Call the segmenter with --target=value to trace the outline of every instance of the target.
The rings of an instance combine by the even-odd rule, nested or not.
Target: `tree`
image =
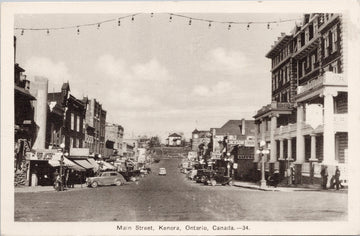
[[[160,140],[158,136],[154,136],[150,138],[149,146],[152,147],[157,147],[161,146]]]

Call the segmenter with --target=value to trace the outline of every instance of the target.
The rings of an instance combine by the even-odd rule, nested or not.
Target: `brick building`
[[[122,155],[122,148],[123,142],[124,128],[120,125],[106,122],[105,133],[106,147],[107,149],[111,149],[111,152],[108,151],[108,153],[120,155]]]
[[[328,166],[329,175],[333,174],[335,166],[339,166],[342,172],[342,177],[346,180],[346,166],[348,138],[347,117],[348,110],[347,105],[347,78],[343,76],[344,68],[344,32],[343,28],[344,22],[341,14],[319,14],[305,14],[301,23],[288,35],[282,34],[265,56],[271,60],[272,86],[271,103],[262,107],[254,116],[256,124],[255,150],[259,149],[260,140],[266,141],[267,145],[270,150],[270,158],[266,161],[265,170],[271,173],[278,169],[283,176],[290,163],[295,163],[296,183],[313,182],[320,178],[320,171],[323,166]],[[260,169],[260,157],[255,153],[255,161]]]
[[[68,153],[73,148],[82,148],[85,137],[83,128],[86,110],[86,105],[83,101],[76,98],[70,94],[70,88],[69,83],[64,83],[61,88],[61,92],[53,93],[48,93],[49,115],[47,125],[48,129],[46,137],[47,137],[47,145],[58,147],[61,143],[65,143],[65,149]]]
[[[101,154],[103,157],[105,154],[105,141],[106,111],[103,109],[101,104],[95,99],[89,99],[85,96],[82,101],[87,104],[86,107],[85,130],[85,140],[84,147],[89,149],[91,154],[96,155]]]

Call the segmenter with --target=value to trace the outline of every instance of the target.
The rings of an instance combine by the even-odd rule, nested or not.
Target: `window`
[[[75,114],[71,113],[71,130],[74,130],[74,115]]]
[[[71,136],[70,141],[70,148],[73,148],[73,138]]]
[[[306,60],[302,62],[302,74],[303,76],[307,73],[305,73],[306,64]]]
[[[315,67],[316,60],[316,56],[314,53],[311,57],[311,66],[313,70]]]
[[[78,133],[80,130],[80,116],[77,116],[76,130]]]
[[[332,42],[332,53],[336,51],[337,51],[337,40],[338,36],[337,35],[337,31],[336,27],[332,30],[331,34]]]
[[[329,47],[329,36],[330,35],[326,34],[324,40],[324,56],[327,57],[329,53],[328,49]]]
[[[81,147],[79,145],[79,139],[76,139],[76,143],[75,147],[77,148]]]

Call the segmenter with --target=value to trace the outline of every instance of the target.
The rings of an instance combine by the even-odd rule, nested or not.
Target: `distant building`
[[[181,146],[182,142],[182,136],[176,133],[173,133],[169,135],[167,139],[167,145],[170,146]]]
[[[105,156],[105,143],[106,111],[103,109],[101,104],[95,99],[89,99],[85,96],[82,101],[87,104],[85,124],[85,144],[84,146],[90,150],[90,153],[96,156],[100,154],[100,155]]]
[[[122,148],[123,142],[124,128],[120,125],[106,122],[105,133],[105,143],[106,149],[111,149],[112,153],[110,154],[121,155],[122,155]],[[108,154],[110,153],[108,150]]]

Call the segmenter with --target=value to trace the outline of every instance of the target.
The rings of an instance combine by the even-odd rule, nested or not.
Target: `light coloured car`
[[[105,171],[107,172],[102,172],[98,175],[94,177],[90,177],[86,179],[86,183],[88,187],[92,187],[95,188],[99,186],[100,185],[115,185],[119,186],[125,183],[126,181],[123,176],[119,173],[115,171]]]
[[[164,168],[159,168],[159,175],[166,175],[166,169]]]

